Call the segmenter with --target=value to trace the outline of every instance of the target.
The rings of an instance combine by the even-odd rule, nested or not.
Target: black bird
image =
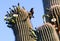
[[[33,8],[32,7],[30,11],[32,15],[33,17],[34,12]]]
[[[29,17],[30,19],[35,17],[33,15],[34,13],[34,11],[32,7],[29,13]]]

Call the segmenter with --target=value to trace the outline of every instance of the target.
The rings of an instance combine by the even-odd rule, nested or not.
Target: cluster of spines
[[[15,19],[17,18],[20,11],[20,7],[18,2],[18,8],[17,6],[13,6],[12,5],[13,9],[9,8],[10,10],[10,12],[7,11],[7,13],[4,18],[4,20],[7,22],[5,23],[9,25],[6,26],[11,27],[13,27],[15,23]]]

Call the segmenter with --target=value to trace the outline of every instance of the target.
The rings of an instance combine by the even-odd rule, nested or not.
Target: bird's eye
[[[52,18],[51,21],[52,22],[56,22],[56,18]]]

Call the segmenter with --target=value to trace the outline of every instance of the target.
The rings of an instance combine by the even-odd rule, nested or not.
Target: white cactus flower
[[[7,16],[5,16],[4,19],[7,19]]]
[[[13,17],[9,17],[5,16],[4,19],[5,20],[11,19]]]
[[[18,14],[13,14],[14,17],[18,17]]]
[[[56,20],[56,18],[51,19],[52,22],[55,22]]]

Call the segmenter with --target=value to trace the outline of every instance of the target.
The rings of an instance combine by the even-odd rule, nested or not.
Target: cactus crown
[[[13,4],[12,8],[13,6],[13,9],[9,8],[10,9],[9,13],[7,10],[7,13],[4,18],[4,20],[6,21],[6,25],[7,23],[9,28],[10,27],[12,26],[16,23],[15,19],[16,21],[16,17],[17,19],[20,15],[21,19],[20,21],[26,21],[29,16],[28,17],[28,12],[23,8],[20,7],[18,2],[18,6],[14,6]]]

